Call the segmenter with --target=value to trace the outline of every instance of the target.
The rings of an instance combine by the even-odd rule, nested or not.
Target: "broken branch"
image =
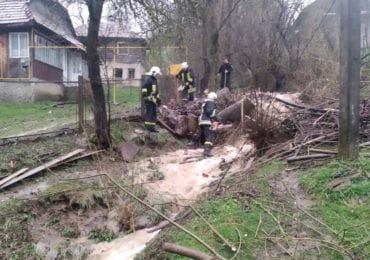
[[[202,252],[195,249],[177,245],[176,244],[168,243],[164,243],[162,247],[162,248],[164,251],[180,255],[188,257],[193,259],[202,260],[213,260],[214,258],[205,253]]]

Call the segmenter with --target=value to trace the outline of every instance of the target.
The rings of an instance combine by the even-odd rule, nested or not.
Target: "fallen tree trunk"
[[[303,109],[314,112],[326,113],[329,112],[339,112],[338,110],[334,109],[322,109],[310,107],[305,106],[292,103],[289,102],[284,100],[277,97],[275,97],[275,100],[285,104],[286,105],[301,109]]]
[[[193,259],[202,260],[212,260],[217,259],[207,254],[202,252],[195,249],[190,248],[170,243],[164,243],[162,247],[164,251],[188,257]]]
[[[244,115],[250,115],[255,106],[253,104],[248,98],[244,98],[244,99],[226,108],[220,112],[219,111],[218,115],[224,123],[226,121],[236,122],[240,122],[241,120],[241,114],[242,101],[243,103],[243,107]]]

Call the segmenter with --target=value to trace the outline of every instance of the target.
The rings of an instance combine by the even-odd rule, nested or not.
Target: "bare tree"
[[[88,8],[89,12],[88,32],[87,39],[87,54],[89,78],[91,83],[94,101],[94,110],[95,130],[97,139],[97,143],[99,148],[108,148],[110,144],[110,137],[105,100],[103,85],[102,80],[100,74],[100,61],[98,49],[99,30],[103,7],[104,1],[102,0],[86,0],[86,4]]]

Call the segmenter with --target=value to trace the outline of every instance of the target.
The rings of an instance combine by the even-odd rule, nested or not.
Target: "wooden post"
[[[341,15],[340,38],[340,111],[339,144],[339,155],[341,159],[357,159],[359,152],[358,144],[359,128],[359,106],[360,96],[359,92],[360,78],[360,69],[361,29],[361,15],[360,0],[341,0]]]
[[[80,76],[78,78],[78,95],[77,99],[78,103],[78,125],[79,131],[81,134],[84,130],[84,85],[83,78],[84,77]]]
[[[140,95],[141,111],[141,116],[143,119],[144,121],[146,111],[145,109],[145,105],[142,94],[141,90],[140,88]],[[145,75],[142,75],[141,84],[141,89],[142,87],[144,84],[145,79]]]

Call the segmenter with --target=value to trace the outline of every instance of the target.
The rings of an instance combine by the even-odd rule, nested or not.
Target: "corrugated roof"
[[[43,14],[36,10],[32,10],[29,2],[33,0],[0,0],[0,24],[14,24],[25,23],[33,21],[47,28],[77,47],[84,50],[84,47],[82,43],[76,39],[74,32],[73,26],[61,26],[61,24],[55,24],[50,20],[43,16]],[[60,13],[61,19],[70,19],[66,11],[66,15]],[[59,5],[56,1],[52,1],[52,3]]]
[[[28,22],[32,20],[32,15],[30,11],[27,6],[28,1],[30,0],[0,0],[0,24],[22,23]]]

